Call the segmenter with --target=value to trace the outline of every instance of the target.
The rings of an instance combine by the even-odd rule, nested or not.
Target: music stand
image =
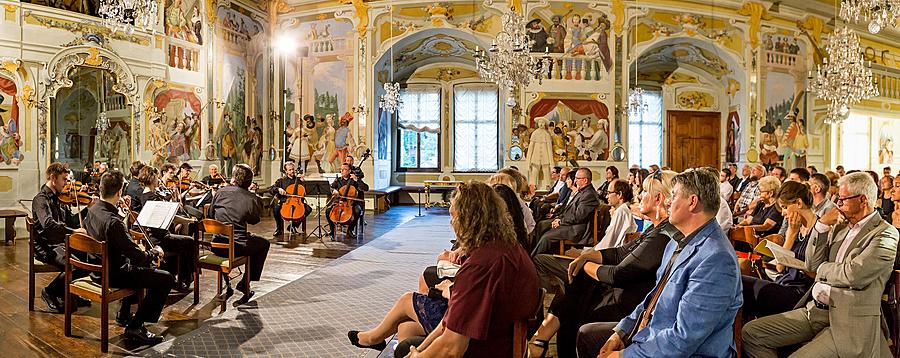
[[[321,219],[322,213],[321,196],[330,196],[332,189],[328,180],[322,179],[311,180],[313,179],[304,181],[304,185],[307,196],[314,196],[316,199],[316,207],[317,227],[307,234],[307,237],[314,236],[318,238],[323,245],[327,246],[324,241],[325,232],[323,232]]]

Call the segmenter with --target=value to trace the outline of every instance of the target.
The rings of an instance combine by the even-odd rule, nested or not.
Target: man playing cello
[[[291,224],[289,228],[292,232],[296,229],[296,224],[303,222],[312,210],[298,194],[302,196],[304,182],[302,175],[297,175],[296,170],[297,164],[292,161],[287,161],[283,167],[283,176],[276,181],[269,189],[270,194],[276,198],[275,204],[272,211],[276,225],[276,229],[274,235],[276,237],[283,235],[284,219],[290,220]],[[287,200],[293,197],[300,200],[304,208],[301,214],[299,208],[291,216],[298,219],[291,219],[282,217],[281,210]],[[301,191],[296,192],[291,189],[296,188]]]
[[[351,165],[346,162],[341,165],[340,176],[331,184],[333,199],[326,208],[326,213],[331,214],[333,209],[338,202],[349,200],[352,207],[352,215],[350,219],[347,223],[347,235],[348,239],[355,239],[355,229],[359,219],[364,210],[364,194],[370,187],[355,174],[351,174]],[[333,220],[332,215],[328,215],[327,220],[333,236],[335,233],[335,220]],[[351,186],[356,192],[356,196],[348,198],[346,194]]]

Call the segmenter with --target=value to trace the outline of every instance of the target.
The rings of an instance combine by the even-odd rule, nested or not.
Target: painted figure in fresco
[[[774,129],[775,128],[768,124],[761,129],[760,154],[760,160],[762,164],[769,166],[776,165],[779,160],[779,156],[777,152],[778,144],[778,140],[774,133]]]
[[[529,21],[526,27],[528,30],[527,34],[529,38],[532,42],[531,48],[531,52],[543,52],[548,49],[548,34],[542,24],[540,18],[536,18],[530,21]]]
[[[349,150],[355,147],[355,142],[348,127],[353,118],[352,114],[349,112],[345,112],[345,114],[339,118],[339,128],[336,129],[335,134],[335,152],[330,155],[328,162],[333,162],[335,158],[339,158],[341,163],[343,163],[344,159],[347,155]]]
[[[570,20],[570,25],[569,30],[570,38],[566,53],[569,52],[574,48],[579,45],[583,42],[585,38],[582,30],[581,17],[580,15],[574,14]]]
[[[309,146],[308,135],[304,130],[304,126],[301,122],[291,129],[290,136],[291,134],[289,149],[289,158],[293,159],[297,163],[303,163],[309,160],[310,155]],[[313,116],[307,114],[303,118],[311,117]]]
[[[588,152],[589,150],[589,146],[590,141],[595,134],[595,132],[591,125],[589,117],[582,120],[581,125],[577,130],[576,145],[577,150],[578,148],[579,156],[583,159],[590,160]]]
[[[893,163],[894,159],[893,139],[889,137],[883,137],[880,139],[879,154],[879,164],[888,164]]]
[[[202,26],[202,15],[201,17],[199,6],[195,6],[193,9],[193,13],[191,18],[191,22],[193,27],[193,33],[195,37],[197,44],[203,45]]]
[[[548,120],[542,116],[535,119],[538,127],[531,135],[529,145],[530,150],[526,156],[526,163],[528,164],[530,181],[542,188],[548,186],[550,183],[551,168],[553,164],[553,139],[549,130]]]
[[[554,161],[564,161],[568,159],[567,143],[568,139],[563,129],[558,126],[555,126],[551,135],[552,136],[553,144]]]
[[[165,19],[166,25],[166,31],[167,35],[184,40],[187,40],[186,31],[187,28],[184,13],[182,7],[182,0],[173,0],[171,4],[167,7]]]
[[[329,114],[325,116],[323,136],[321,137],[325,139],[325,158],[332,158],[336,150],[335,140],[336,130],[333,125],[333,120],[334,114]],[[336,163],[331,160],[326,161],[329,165],[329,172],[336,172],[340,166],[340,162]]]
[[[563,53],[565,49],[564,44],[567,32],[565,27],[563,24],[563,16],[558,14],[551,17],[552,23],[547,34],[549,35],[548,42],[550,45],[549,51],[555,53]]]
[[[311,158],[315,161],[319,173],[323,173],[323,169],[321,165],[321,158],[316,158],[314,153],[318,147],[319,137],[316,126],[316,122],[312,116],[304,116],[304,123],[301,127],[302,134],[301,143],[301,148],[307,151],[307,155],[304,156],[302,170],[303,173],[307,172],[308,165]]]
[[[607,157],[607,152],[609,144],[608,135],[609,137],[608,123],[608,119],[602,118],[598,121],[599,128],[594,134],[587,146],[587,150],[590,160],[605,160]]]
[[[237,149],[237,144],[234,131],[232,125],[230,115],[226,112],[223,118],[224,124],[224,129],[221,138],[221,158],[223,166],[226,172],[234,165],[234,159]]]
[[[584,55],[592,57],[599,58],[603,64],[606,71],[609,72],[612,65],[612,59],[609,46],[609,31],[610,22],[606,17],[602,17],[599,21],[597,28],[583,43],[572,48],[571,54],[576,55]]]

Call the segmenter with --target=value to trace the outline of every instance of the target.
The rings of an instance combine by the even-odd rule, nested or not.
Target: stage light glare
[[[275,43],[276,49],[282,54],[293,54],[297,47],[297,43],[293,39],[286,35],[282,35],[277,38]]]

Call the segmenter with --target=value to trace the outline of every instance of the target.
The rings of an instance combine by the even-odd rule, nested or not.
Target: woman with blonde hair
[[[502,171],[491,176],[488,181],[488,185],[493,185],[502,184],[514,190],[515,192],[520,193],[522,189],[521,190],[520,180],[513,176]],[[521,196],[517,195],[517,198],[522,211],[526,233],[530,234],[534,229],[536,225],[533,215],[533,213]],[[521,180],[524,180],[524,176],[522,176]]]
[[[739,223],[736,227],[751,227],[756,233],[757,237],[764,237],[773,234],[777,234],[781,227],[783,221],[783,217],[776,202],[776,195],[781,185],[780,181],[775,176],[767,176],[760,179],[758,184],[760,201],[753,210],[752,214]]]
[[[668,220],[668,203],[673,195],[673,179],[677,173],[670,171],[657,171],[643,181],[644,190],[639,201],[641,214],[654,224],[639,237],[623,246],[597,250],[589,249],[569,263],[564,294],[555,296],[546,316],[529,345],[530,357],[542,357],[546,355],[549,340],[557,333],[558,357],[574,357],[578,330],[582,325],[594,322],[607,322],[618,321],[627,315],[650,291],[655,285],[656,273],[667,245],[677,230]],[[539,255],[536,260],[557,259],[549,255]]]
[[[484,356],[499,357],[512,355],[514,322],[527,319],[537,309],[539,287],[536,271],[527,252],[518,244],[506,206],[494,189],[481,182],[470,181],[460,185],[451,201],[450,222],[456,235],[458,245],[467,252],[467,257],[458,272],[450,290],[445,291],[450,300],[446,314],[421,345],[411,350],[413,357],[420,353],[447,356]],[[366,332],[348,331],[350,342],[358,347],[382,349],[386,346],[385,339],[408,328],[419,319],[414,311],[412,299],[413,294],[407,293],[398,301],[378,327]]]

